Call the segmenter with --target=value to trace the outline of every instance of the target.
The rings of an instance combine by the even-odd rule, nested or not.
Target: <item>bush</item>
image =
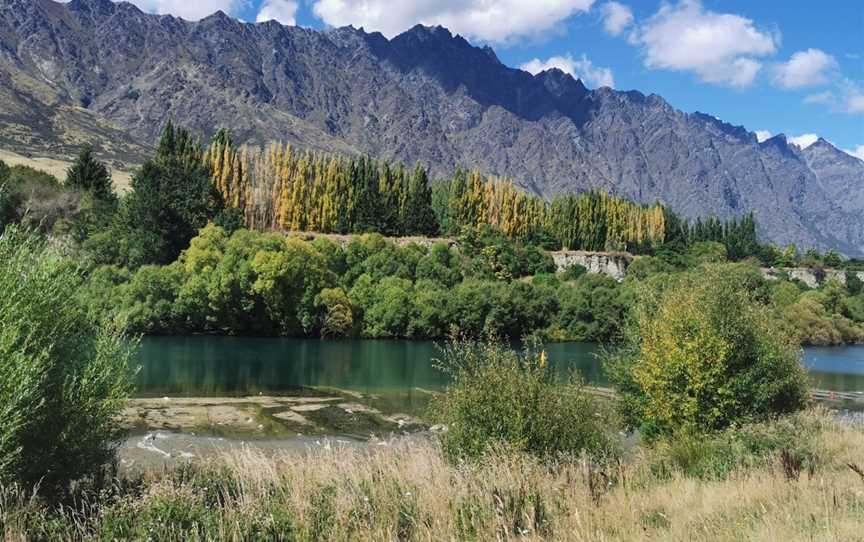
[[[577,280],[588,272],[587,268],[581,265],[577,264],[573,264],[566,269],[562,274],[563,280],[568,281],[573,281]]]
[[[688,477],[713,480],[725,479],[736,470],[770,466],[783,456],[802,468],[813,471],[820,467],[827,459],[824,447],[825,418],[820,413],[806,412],[765,422],[735,426],[711,436],[681,432],[659,442],[648,454],[652,471],[663,479],[676,471]]]
[[[650,437],[684,430],[698,433],[723,429],[734,423],[760,420],[779,414],[797,411],[807,403],[807,376],[800,362],[800,352],[794,337],[780,322],[773,308],[763,302],[764,291],[752,280],[751,270],[740,265],[712,265],[660,282],[648,282],[644,284],[625,336],[625,346],[609,357],[609,372],[622,395],[621,406],[629,425],[640,427]]]
[[[18,483],[28,489],[38,484],[49,493],[63,490],[69,482],[96,472],[113,456],[113,447],[121,432],[116,419],[131,389],[130,358],[131,346],[118,332],[94,324],[73,298],[82,280],[77,270],[38,240],[11,226],[0,237],[0,348],[0,484]]]
[[[11,168],[0,166],[0,229],[9,224],[22,223],[32,228],[47,232],[52,231],[57,225],[64,225],[82,211],[82,196],[77,192],[65,189],[56,178],[44,172],[18,165]]]
[[[439,367],[452,375],[452,382],[432,406],[432,417],[449,428],[443,437],[444,448],[451,458],[476,458],[498,447],[527,452],[540,457],[550,457],[561,454],[577,454],[584,451],[592,455],[600,455],[613,451],[613,441],[607,432],[608,420],[602,406],[585,393],[580,379],[574,375],[560,384],[546,362],[545,354],[529,348],[522,354],[496,343],[487,344],[453,341],[445,349]]]
[[[574,283],[561,285],[557,296],[560,307],[555,324],[559,336],[570,340],[581,341],[614,342],[620,340],[624,321],[632,303],[629,289],[606,276],[593,274],[586,274]]]

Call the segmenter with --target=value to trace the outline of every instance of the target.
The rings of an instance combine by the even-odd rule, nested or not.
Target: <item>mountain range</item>
[[[220,12],[197,22],[144,13],[131,4],[100,0],[0,0],[0,149],[41,155],[72,156],[83,142],[94,142],[100,154],[120,168],[141,162],[169,118],[208,137],[225,126],[237,141],[259,144],[278,139],[311,149],[351,154],[364,153],[408,163],[424,162],[436,176],[450,175],[457,165],[512,178],[525,190],[543,196],[597,189],[647,203],[660,201],[686,217],[713,216],[728,218],[754,212],[763,239],[777,243],[836,250],[851,256],[864,256],[864,163],[821,139],[803,150],[779,135],[760,143],[754,133],[706,114],[679,112],[659,96],[607,88],[587,89],[582,82],[555,68],[535,75],[503,65],[490,47],[478,47],[440,27],[417,26],[392,39],[350,27],[322,31],[271,23],[243,23]]]

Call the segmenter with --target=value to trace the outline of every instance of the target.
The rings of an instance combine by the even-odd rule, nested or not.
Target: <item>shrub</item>
[[[568,267],[562,274],[563,280],[568,281],[574,281],[579,279],[583,275],[587,274],[587,268],[579,264],[575,264]]]
[[[77,270],[38,240],[11,226],[0,237],[0,348],[0,484],[18,483],[28,489],[38,484],[49,492],[62,490],[69,482],[98,471],[113,455],[113,446],[120,433],[116,419],[131,388],[130,360],[131,348],[119,333],[93,323],[73,298],[81,280]]]
[[[587,274],[574,283],[562,285],[558,291],[558,299],[560,306],[555,326],[570,340],[583,341],[613,342],[620,339],[622,326],[632,302],[628,288],[603,275]]]
[[[800,352],[794,337],[780,322],[772,307],[764,303],[762,289],[752,281],[751,270],[739,265],[712,265],[660,282],[648,282],[644,284],[625,336],[625,346],[609,357],[609,371],[622,396],[621,406],[628,423],[643,429],[649,436],[683,430],[697,432],[721,430],[734,423],[761,419],[802,409],[807,397],[806,374],[800,362]]]
[[[585,393],[580,379],[573,374],[566,382],[559,382],[546,362],[545,354],[529,348],[521,354],[497,343],[484,344],[464,341],[453,341],[444,349],[440,367],[451,374],[452,382],[432,406],[433,418],[449,427],[443,438],[444,449],[451,458],[476,458],[498,447],[527,452],[540,457],[550,457],[560,454],[577,454],[583,451],[600,456],[612,450],[613,442],[606,429],[608,420],[602,406]]]
[[[826,430],[826,419],[821,413],[805,412],[770,421],[731,427],[712,436],[682,432],[663,439],[648,453],[652,471],[663,479],[675,472],[700,479],[723,480],[736,470],[770,466],[782,457],[810,471],[815,471],[827,460],[823,434]]]
[[[22,223],[42,231],[51,231],[58,225],[63,225],[79,214],[82,208],[82,195],[65,189],[56,178],[44,172],[18,165],[11,168],[0,168],[0,231],[7,224]]]

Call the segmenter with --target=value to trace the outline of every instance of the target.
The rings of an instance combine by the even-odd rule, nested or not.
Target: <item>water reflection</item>
[[[333,387],[380,395],[403,393],[409,402],[428,395],[428,391],[441,389],[446,383],[446,376],[432,366],[431,360],[441,355],[435,343],[426,341],[325,341],[314,339],[207,337],[150,337],[143,340],[139,360],[142,367],[138,382],[139,394],[149,396],[174,395],[180,396],[258,394],[287,392],[301,387],[318,386]],[[806,363],[811,372],[815,387],[840,391],[864,391],[864,347],[812,348],[806,350]],[[574,369],[578,370],[589,383],[605,386],[608,382],[597,356],[598,347],[592,344],[576,343],[557,343],[546,346],[551,365],[562,375]]]

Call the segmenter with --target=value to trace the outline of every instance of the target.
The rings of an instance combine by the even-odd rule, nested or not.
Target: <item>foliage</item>
[[[0,232],[8,224],[21,224],[31,229],[37,229],[43,232],[50,232],[55,229],[62,229],[74,219],[82,209],[82,196],[77,192],[65,189],[56,178],[46,173],[24,166],[16,166],[9,168],[4,165],[0,170]]]
[[[614,342],[620,339],[625,318],[632,304],[630,288],[620,285],[610,278],[602,275],[585,274],[575,284],[562,286],[558,291],[557,298],[560,308],[556,323],[563,332],[563,336],[575,341],[594,341],[607,343]]]
[[[812,472],[819,468],[826,459],[823,442],[827,427],[823,418],[810,412],[804,412],[769,421],[731,427],[712,435],[681,432],[665,438],[656,443],[649,453],[651,468],[657,476],[669,477],[676,473],[680,473],[687,477],[708,480],[724,480],[737,471],[771,466],[779,454],[785,454],[801,468]]]
[[[491,334],[517,339],[535,333],[558,340],[617,340],[630,297],[625,288],[610,279],[587,274],[574,282],[563,282],[548,271],[555,269],[548,254],[537,248],[512,243],[501,235],[492,235],[493,243],[479,240],[470,255],[441,241],[428,247],[410,243],[402,247],[376,234],[353,238],[345,248],[321,236],[310,243],[293,237],[240,230],[230,234],[212,223],[200,231],[177,261],[166,266],[143,266],[133,272],[110,265],[95,267],[80,296],[92,314],[121,319],[135,332],[151,334],[201,333],[307,336],[351,336],[405,338],[443,338],[452,330],[475,337]],[[508,273],[495,275],[486,245],[494,246]],[[500,280],[513,274],[547,277],[532,281]]]
[[[437,235],[439,227],[432,206],[432,190],[425,169],[418,166],[412,170],[364,157],[358,159],[304,152],[275,143],[263,149],[237,148],[226,135],[215,139],[205,154],[204,163],[210,169],[212,182],[228,206],[240,210],[246,226],[253,229],[276,229],[330,233],[363,233],[376,232],[387,235]]]
[[[806,378],[795,339],[782,324],[772,308],[766,305],[758,273],[744,266],[715,264],[659,281],[646,282],[640,292],[631,324],[625,332],[625,345],[608,360],[612,377],[622,396],[622,409],[629,424],[642,428],[646,435],[668,434],[683,431],[699,432],[721,430],[735,423],[751,421],[798,410],[806,403]]]
[[[559,383],[547,363],[545,353],[530,348],[521,354],[495,342],[481,343],[453,341],[444,350],[440,367],[451,375],[452,381],[433,407],[433,418],[449,427],[443,438],[444,449],[451,458],[476,458],[501,446],[547,458],[563,454],[578,454],[584,451],[595,456],[611,453],[615,445],[607,430],[604,408],[584,392],[581,382],[574,374],[567,383]]]
[[[580,277],[588,272],[587,268],[581,265],[577,264],[573,264],[566,269],[563,274],[562,277],[563,280],[574,281],[579,279]]]
[[[780,420],[776,428],[767,423],[718,436],[728,442],[690,443],[683,452],[667,453],[664,445],[630,454],[614,465],[603,465],[583,457],[541,461],[525,453],[496,453],[477,461],[450,463],[436,444],[421,440],[409,446],[387,446],[370,453],[365,450],[313,451],[301,454],[271,454],[249,447],[206,460],[149,469],[142,475],[109,480],[101,491],[82,494],[74,506],[52,506],[24,491],[0,490],[0,531],[7,540],[288,540],[296,542],[374,540],[686,540],[694,542],[725,540],[858,540],[861,527],[861,480],[846,464],[861,464],[864,431],[832,420],[824,414]],[[796,465],[801,468],[800,479],[790,484]],[[796,439],[794,429],[801,423],[802,435]]]
[[[106,166],[95,158],[93,147],[89,145],[85,145],[73,164],[68,168],[65,184],[67,188],[89,192],[98,200],[107,201],[116,199],[111,178]]]
[[[107,253],[107,263],[118,263],[132,267],[150,264],[168,264],[175,260],[201,228],[218,215],[223,206],[221,198],[211,184],[209,169],[200,161],[201,149],[186,129],[175,129],[169,121],[158,145],[154,159],[145,163],[132,179],[132,192],[123,200],[116,222],[110,235],[114,240],[116,254]]]
[[[507,281],[517,278],[555,271],[555,265],[551,255],[535,246],[526,246],[519,242],[513,242],[504,235],[504,233],[487,225],[474,228],[464,228],[459,239],[460,251],[470,260],[466,274],[475,277],[490,280],[502,280]]]
[[[113,455],[113,448],[120,433],[117,418],[130,391],[130,346],[121,335],[107,326],[96,325],[73,299],[82,279],[75,267],[30,235],[15,227],[9,227],[0,237],[0,306],[0,447],[0,484],[18,483],[27,489],[39,485],[46,491],[64,490],[69,482],[98,471]]]
[[[353,158],[298,151],[280,144],[272,144],[265,148],[236,147],[228,137],[215,138],[205,155],[204,162],[211,172],[213,183],[227,204],[242,211],[246,226],[252,229],[275,229],[332,233],[380,233],[386,235],[435,235],[440,231],[457,236],[463,228],[490,226],[513,240],[520,240],[549,249],[564,247],[576,250],[642,249],[663,241],[665,213],[659,205],[645,208],[600,192],[558,198],[549,204],[516,188],[513,182],[458,169],[451,179],[430,184],[427,170],[418,165],[413,170],[367,157]]]

